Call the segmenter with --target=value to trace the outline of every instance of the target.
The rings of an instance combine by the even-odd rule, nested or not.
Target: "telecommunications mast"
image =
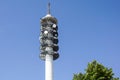
[[[45,17],[41,18],[40,22],[41,24],[41,28],[40,39],[39,37],[40,41],[40,49],[41,53],[40,54],[40,58],[45,61],[45,80],[53,80],[53,61],[59,58],[59,54],[58,52],[59,48],[58,43],[58,32],[57,19],[51,15],[50,10],[50,3],[48,3],[48,8],[47,15]]]

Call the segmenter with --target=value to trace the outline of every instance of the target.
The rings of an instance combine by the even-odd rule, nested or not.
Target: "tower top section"
[[[58,52],[59,48],[58,43],[58,32],[57,19],[53,16],[51,15],[50,10],[50,3],[48,3],[47,13],[45,17],[41,18],[40,22],[41,24],[41,32],[39,40],[40,38],[40,45],[41,43],[40,50],[41,50],[40,57],[42,60],[46,60],[46,55],[52,55],[53,56],[53,60],[55,60],[59,58],[59,53]]]
[[[52,23],[57,24],[57,19],[53,16],[51,15],[50,6],[50,1],[48,4],[47,15],[42,18],[41,20],[41,24],[47,22],[51,21]]]

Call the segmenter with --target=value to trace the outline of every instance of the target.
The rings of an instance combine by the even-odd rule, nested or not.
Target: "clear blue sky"
[[[84,72],[84,70],[87,66],[87,63],[93,61],[91,60],[96,60],[101,63],[107,67],[112,68],[114,73],[116,77],[120,77],[120,0],[50,0],[51,4],[52,10],[51,8],[52,15],[54,15],[58,20],[59,24],[59,44],[60,48],[59,53],[60,53],[60,57],[58,60],[54,61],[54,80],[72,80],[73,74],[76,73],[80,72]],[[44,80],[44,61],[40,60],[39,57],[39,52],[40,54],[39,48],[40,44],[39,44],[40,22],[39,22],[42,17],[46,15],[46,11],[47,5],[48,0],[0,0],[0,80]]]

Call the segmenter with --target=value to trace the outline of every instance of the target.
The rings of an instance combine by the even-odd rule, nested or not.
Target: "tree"
[[[113,78],[114,74],[112,70],[112,68],[108,69],[110,68],[105,67],[101,64],[94,60],[93,62],[89,63],[88,64],[87,69],[85,69],[85,73],[74,74],[73,80],[119,80],[119,78],[114,78],[114,76]]]

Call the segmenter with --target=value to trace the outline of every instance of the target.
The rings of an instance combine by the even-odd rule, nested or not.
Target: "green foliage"
[[[84,71],[87,73],[83,74],[82,73],[76,74],[74,74],[73,80],[119,80],[119,78],[114,78],[113,75],[114,77],[114,72],[113,74],[111,67],[110,69],[106,67],[105,67],[101,64],[96,61],[92,61],[94,62],[88,63],[87,69]]]

